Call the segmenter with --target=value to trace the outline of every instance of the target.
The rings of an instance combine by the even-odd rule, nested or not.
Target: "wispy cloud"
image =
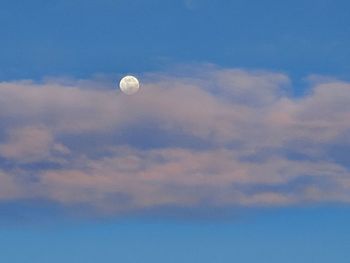
[[[350,202],[350,174],[349,169],[350,135],[350,84],[336,80],[316,81],[309,93],[303,97],[295,98],[289,95],[291,82],[285,74],[270,72],[205,67],[189,75],[176,77],[164,74],[144,75],[142,90],[136,95],[127,97],[111,89],[100,88],[97,82],[90,82],[87,88],[82,81],[72,81],[68,84],[52,80],[42,83],[24,81],[0,83],[0,123],[2,130],[0,145],[0,154],[3,167],[0,177],[0,200],[42,199],[59,203],[68,208],[83,205],[100,212],[119,213],[162,207],[188,207],[279,206],[326,202]]]

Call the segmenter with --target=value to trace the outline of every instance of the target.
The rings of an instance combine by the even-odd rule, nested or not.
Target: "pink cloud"
[[[0,155],[20,170],[5,171],[0,179],[9,187],[1,188],[0,199],[23,198],[40,198],[60,203],[69,207],[82,204],[100,211],[125,212],[161,206],[196,207],[205,204],[209,206],[278,206],[311,202],[350,202],[349,166],[332,155],[332,147],[342,144],[350,152],[349,130],[350,122],[344,121],[350,118],[350,84],[338,81],[316,82],[310,93],[300,98],[294,98],[287,94],[291,84],[286,74],[258,71],[252,72],[233,69],[221,69],[210,67],[189,76],[175,77],[164,74],[152,74],[145,76],[140,92],[136,95],[127,97],[115,90],[98,87],[98,82],[70,81],[69,84],[51,79],[45,83],[23,82],[0,83],[0,113],[1,127],[7,134],[0,142]],[[120,134],[132,134],[135,129],[142,131],[147,124],[152,124],[152,141],[165,134],[177,147],[159,144],[155,147],[146,148],[141,145],[128,145],[129,141],[122,141]],[[55,162],[60,168],[39,168],[35,171],[36,180],[23,184],[28,172],[21,163]],[[181,136],[202,142],[201,147],[191,147]],[[15,180],[17,173],[21,173],[21,180]],[[88,152],[84,149],[88,146],[93,150]]]
[[[8,174],[2,171],[0,171],[0,200],[3,201],[12,200],[16,200],[21,198],[24,196],[24,192],[20,185],[19,184],[15,179],[13,175]]]
[[[18,162],[31,162],[36,160],[49,159],[52,154],[55,153],[68,154],[69,150],[63,145],[58,143],[55,143],[53,135],[47,128],[38,126],[26,126],[19,128],[13,129],[8,132],[8,138],[6,142],[0,145],[0,156],[11,159],[14,159]]]

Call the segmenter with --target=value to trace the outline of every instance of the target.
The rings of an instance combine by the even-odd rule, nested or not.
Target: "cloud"
[[[9,201],[18,199],[22,197],[23,192],[20,185],[16,182],[14,176],[13,176],[2,171],[0,171],[0,200],[3,201]]]
[[[184,0],[184,3],[187,9],[192,10],[196,8],[198,4],[196,0]]]
[[[32,162],[38,160],[44,159],[48,159],[54,153],[68,154],[69,150],[61,144],[55,143],[53,136],[47,128],[43,127],[28,126],[10,130],[8,136],[8,141],[0,145],[0,155],[8,159],[13,159],[17,162]]]
[[[282,73],[203,67],[186,75],[173,75],[157,73],[143,75],[143,87],[136,96],[126,96],[113,89],[101,88],[97,81],[62,81],[49,79],[45,82],[17,81],[0,83],[0,126],[4,132],[0,137],[0,154],[3,170],[0,174],[0,200],[44,200],[60,204],[72,210],[78,206],[84,206],[98,213],[126,213],[162,207],[190,208],[217,207],[250,207],[298,205],[307,203],[350,202],[350,154],[350,123],[345,121],[350,118],[350,84],[329,78],[325,81],[318,77],[309,93],[303,97],[294,98],[290,94],[292,85],[288,76]]]

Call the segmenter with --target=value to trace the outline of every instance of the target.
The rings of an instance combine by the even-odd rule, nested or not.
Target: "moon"
[[[120,80],[119,86],[122,92],[128,95],[132,95],[139,91],[140,85],[140,84],[137,78],[133,76],[129,75],[124,77]]]

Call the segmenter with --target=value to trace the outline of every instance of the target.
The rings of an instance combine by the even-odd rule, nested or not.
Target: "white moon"
[[[140,86],[138,79],[136,77],[128,75],[128,76],[123,77],[120,82],[119,86],[122,92],[128,95],[130,95],[134,94],[139,90]]]

